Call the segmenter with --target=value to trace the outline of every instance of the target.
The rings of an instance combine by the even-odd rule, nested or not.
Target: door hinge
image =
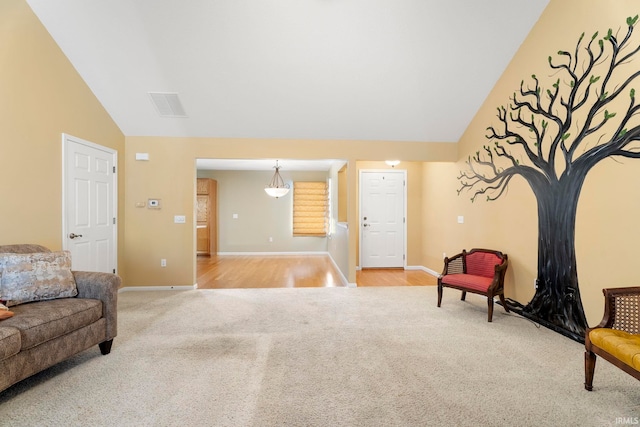
[[[115,269],[112,270],[114,275],[116,273],[116,269]]]
[[[403,255],[403,260],[407,259],[406,258],[406,256],[404,253]]]
[[[116,219],[114,216],[113,221],[114,226],[116,223]]]
[[[114,165],[113,167],[113,173],[117,172],[116,171],[116,167]]]
[[[406,223],[406,219],[407,218],[403,217],[403,223]]]

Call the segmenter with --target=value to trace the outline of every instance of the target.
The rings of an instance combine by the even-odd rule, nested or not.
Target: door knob
[[[71,239],[73,239],[77,237],[82,237],[82,235],[71,233],[70,233],[68,237]]]

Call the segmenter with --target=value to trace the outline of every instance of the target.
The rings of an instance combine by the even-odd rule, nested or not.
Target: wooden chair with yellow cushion
[[[597,355],[636,378],[640,380],[640,287],[603,289],[605,300],[605,310],[603,318],[600,324],[594,328],[587,329],[585,339],[585,389],[591,391]]]

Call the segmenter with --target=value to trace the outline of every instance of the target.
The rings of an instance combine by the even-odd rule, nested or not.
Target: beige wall
[[[2,140],[0,154],[0,189],[4,202],[0,204],[0,244],[25,243],[38,243],[55,250],[62,248],[62,132],[117,150],[121,165],[124,152],[124,136],[44,28],[24,0],[3,0],[0,5],[0,117]],[[124,167],[118,176],[119,198],[119,219],[124,218]],[[122,220],[119,225],[119,266],[122,273],[125,224]]]
[[[198,171],[198,178],[211,178],[217,180],[218,238],[218,252],[327,252],[327,237],[292,237],[292,215],[293,203],[292,192],[281,198],[276,199],[267,195],[264,190],[265,185],[269,183],[273,175],[274,171]],[[326,181],[329,176],[328,172],[315,172],[287,171],[283,168],[281,172],[282,178],[293,188],[294,181]],[[281,162],[282,166],[286,168],[286,162]],[[238,218],[234,219],[232,214],[237,214]]]
[[[507,296],[526,303],[534,293],[532,283],[537,271],[537,218],[535,197],[522,179],[512,181],[509,191],[499,201],[470,203],[467,195],[456,196],[457,174],[463,163],[446,163],[465,158],[484,144],[485,127],[495,122],[495,107],[506,103],[521,81],[532,74],[548,78],[547,56],[562,48],[572,50],[578,35],[623,26],[626,16],[637,14],[637,1],[553,0],[462,137],[459,144],[332,141],[231,140],[212,138],[180,138],[126,137],[119,130],[23,0],[5,0],[0,3],[0,28],[5,36],[0,38],[0,116],[3,124],[2,193],[7,203],[0,205],[2,243],[35,242],[57,249],[61,248],[61,134],[65,132],[119,151],[119,267],[126,286],[187,285],[195,283],[195,237],[193,229],[196,157],[229,158],[280,158],[303,159],[340,158],[348,160],[347,178],[349,231],[357,229],[357,161],[373,161],[381,169],[383,160],[392,158],[425,164],[409,169],[409,265],[422,265],[440,272],[443,252],[450,254],[472,246],[498,247],[510,255],[511,267],[507,277]],[[578,210],[576,245],[581,290],[589,324],[595,324],[602,314],[602,287],[636,285],[634,242],[640,240],[640,229],[634,221],[640,211],[640,160],[610,160],[596,167],[585,181]],[[348,233],[349,282],[355,282],[355,265],[357,257],[357,232]],[[134,205],[153,197],[162,199],[162,209],[154,212]],[[135,152],[149,152],[150,162],[135,162]],[[173,215],[187,215],[187,224],[173,224]],[[161,269],[159,259],[168,258],[168,266]],[[457,224],[457,215],[464,215],[465,223]]]
[[[193,285],[195,281],[194,199],[197,158],[221,158],[344,159],[348,161],[347,177],[348,181],[348,216],[349,230],[357,229],[356,199],[357,174],[354,166],[357,160],[364,158],[378,161],[390,158],[411,159],[419,162],[429,160],[454,161],[457,153],[456,144],[440,143],[409,143],[346,141],[250,140],[241,139],[193,138],[126,137],[126,164],[127,174],[125,212],[127,231],[125,242],[127,280],[124,286],[172,286]],[[347,279],[355,284],[356,234],[349,232],[349,267]],[[136,203],[146,201],[149,197],[162,199],[162,209],[153,211],[145,208],[136,208]],[[173,224],[173,215],[187,215],[187,224]],[[150,161],[135,161],[136,152],[149,153]],[[167,258],[167,268],[160,267],[160,258]]]
[[[507,104],[509,98],[519,87],[520,82],[535,74],[544,82],[555,81],[556,76],[551,76],[547,58],[561,49],[574,51],[578,36],[584,31],[589,38],[596,30],[605,35],[608,28],[616,30],[622,26],[622,33],[626,32],[626,16],[636,16],[638,3],[634,0],[607,2],[595,0],[552,0],[536,25],[477,114],[459,142],[460,163],[455,164],[425,163],[425,193],[424,264],[440,271],[442,252],[453,253],[463,248],[486,247],[499,249],[509,254],[511,264],[507,279],[506,296],[526,304],[534,294],[533,281],[537,272],[537,223],[536,200],[527,184],[520,177],[511,182],[508,192],[495,202],[469,201],[470,194],[464,192],[459,198],[455,192],[459,185],[456,175],[463,166],[462,160],[482,147],[487,126],[498,124],[495,115],[497,106]],[[640,238],[640,231],[636,219],[640,211],[640,160],[623,159],[618,161],[607,160],[590,172],[584,185],[578,209],[576,233],[577,266],[581,292],[588,323],[592,326],[601,320],[603,304],[601,288],[638,285],[635,263],[635,244]],[[456,215],[465,215],[465,224],[456,224]],[[637,71],[639,65],[636,59],[634,66]]]

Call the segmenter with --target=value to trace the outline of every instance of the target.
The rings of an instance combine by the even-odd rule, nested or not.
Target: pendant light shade
[[[277,198],[284,196],[289,192],[290,188],[289,184],[285,184],[279,172],[280,167],[278,165],[278,161],[276,160],[275,172],[269,184],[265,187],[265,191],[268,195],[272,197]]]

